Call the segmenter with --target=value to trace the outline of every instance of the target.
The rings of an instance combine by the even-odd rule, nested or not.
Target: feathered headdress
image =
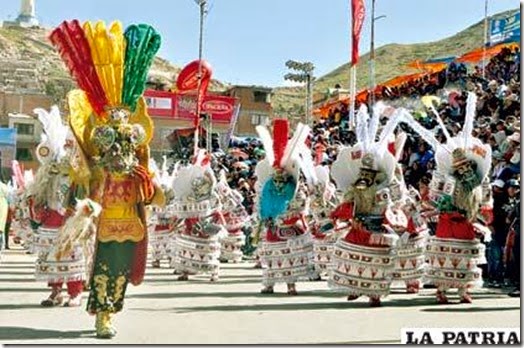
[[[120,22],[116,21],[107,28],[104,22],[100,21],[95,24],[87,22],[82,26],[77,19],[64,22],[50,33],[50,41],[58,50],[61,57],[81,90],[72,91],[68,96],[68,102],[71,115],[69,121],[82,149],[89,154],[93,152],[86,140],[94,123],[103,124],[114,109],[125,109],[131,113],[129,122],[141,124],[146,131],[147,143],[152,139],[152,123],[146,111],[146,105],[142,95],[144,91],[148,71],[152,64],[154,57],[160,46],[161,40],[160,35],[150,26],[145,24],[131,25],[124,31]],[[95,114],[95,120],[91,120],[91,114]]]
[[[40,108],[35,109],[34,113],[38,115],[38,119],[41,123],[43,128],[43,132],[41,136],[41,141],[36,150],[37,158],[41,164],[46,164],[53,160],[60,160],[65,154],[65,150],[66,140],[70,130],[63,122],[58,108],[56,105],[51,107],[49,112]]]
[[[266,154],[266,158],[257,164],[255,171],[257,176],[257,185],[260,196],[259,202],[260,206],[259,212],[261,219],[275,218],[284,212],[295,195],[298,187],[298,180],[301,168],[308,182],[312,183],[317,179],[310,151],[305,142],[310,131],[309,127],[299,122],[293,137],[288,140],[289,126],[288,121],[284,119],[275,119],[273,125],[273,138],[265,127],[257,126],[257,131],[262,141]]]
[[[483,181],[489,173],[491,162],[491,155],[492,151],[489,144],[483,144],[481,140],[472,135],[477,98],[475,93],[470,92],[467,99],[466,114],[463,131],[451,138],[445,130],[446,143],[442,144],[436,139],[432,132],[421,126],[406,110],[402,110],[402,117],[401,121],[405,122],[417,132],[429,144],[435,149],[436,171],[444,175],[451,175],[454,171],[454,164],[456,165],[458,161],[469,160],[473,160],[477,166],[476,171],[479,181]],[[437,112],[433,110],[439,124],[444,125]]]
[[[356,128],[357,142],[354,146],[342,148],[336,160],[333,164],[331,170],[332,176],[336,183],[338,191],[346,191],[357,180],[359,173],[361,167],[365,166],[372,170],[383,172],[388,180],[392,178],[395,168],[395,158],[392,153],[387,149],[392,135],[401,118],[398,110],[395,110],[382,130],[379,136],[377,136],[380,120],[386,110],[385,104],[379,103],[375,106],[373,115],[370,120],[367,108],[363,103],[356,116]],[[368,160],[363,162],[364,157]]]

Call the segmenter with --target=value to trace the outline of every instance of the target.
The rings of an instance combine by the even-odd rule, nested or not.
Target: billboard
[[[148,108],[149,115],[153,117],[170,118],[176,120],[195,120],[196,116],[196,104],[197,102],[195,94],[181,94],[172,92],[151,90],[146,90],[144,94]],[[230,124],[234,117],[237,103],[237,99],[231,97],[208,94],[203,97],[202,108],[202,112],[210,115],[213,123],[224,124]]]
[[[489,45],[491,46],[502,43],[516,42],[514,41],[520,42],[520,12],[518,12],[503,18],[495,19],[490,20],[489,41]]]

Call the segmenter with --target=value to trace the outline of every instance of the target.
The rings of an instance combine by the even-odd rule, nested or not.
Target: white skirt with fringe
[[[34,236],[34,247],[38,255],[35,266],[35,277],[37,281],[45,281],[51,283],[78,281],[85,281],[89,270],[86,264],[86,256],[81,245],[75,245],[71,251],[59,260],[57,260],[55,255],[57,238],[58,234],[58,229],[52,228],[47,228],[39,227]]]
[[[314,275],[313,256],[313,244],[309,232],[298,236],[292,237],[285,241],[279,242],[270,242],[263,240],[259,246],[259,251],[260,259],[263,270],[263,286],[272,286],[277,283],[294,283],[301,279],[308,279]]]
[[[153,260],[158,260],[167,259],[171,258],[171,250],[173,235],[173,231],[169,228],[165,228],[157,230],[154,227],[150,229],[148,236],[149,238],[149,242],[151,249],[151,256]]]
[[[220,258],[224,260],[235,262],[241,262],[243,255],[242,248],[245,244],[245,236],[241,230],[236,233],[228,233],[221,241],[221,253]]]
[[[395,265],[394,260],[395,252],[394,247],[374,247],[362,246],[346,242],[342,237],[335,243],[332,264],[333,264],[328,282],[329,287],[336,290],[342,290],[349,295],[362,296],[385,296],[389,294],[392,279],[391,274]]]
[[[470,240],[446,239],[433,236],[429,238],[426,250],[426,256],[428,264],[424,278],[425,282],[430,283],[438,287],[449,288],[468,288],[481,287],[483,283],[482,278],[482,271],[477,265],[486,263],[485,252],[485,246],[478,239]]]
[[[220,242],[219,235],[214,235],[207,238],[201,238],[184,234],[177,234],[174,243],[174,247],[172,255],[171,266],[175,268],[176,271],[183,273],[195,274],[200,273],[209,273],[214,276],[218,276],[219,269],[220,265],[219,261],[220,251]]]
[[[392,281],[400,281],[421,280],[424,275],[426,264],[426,258],[425,254],[428,235],[428,231],[421,231],[411,238],[405,240],[401,237],[396,245],[396,254],[394,260],[394,269],[392,273]]]
[[[328,273],[331,268],[332,264],[332,257],[334,250],[335,241],[327,238],[323,238],[325,239],[315,238],[313,240],[313,255],[314,253],[313,262],[315,270],[319,275]]]

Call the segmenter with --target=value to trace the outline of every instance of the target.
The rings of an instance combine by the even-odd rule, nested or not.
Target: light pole
[[[382,16],[375,17],[375,0],[372,0],[371,13],[371,29],[370,52],[370,58],[369,62],[370,66],[370,100],[369,111],[371,116],[373,111],[373,106],[375,102],[375,91],[374,93],[376,83],[375,82],[375,59],[374,36],[374,29],[375,21],[387,17],[384,15],[380,15]]]
[[[197,96],[196,115],[197,119],[194,136],[195,146],[195,156],[198,151],[200,118],[201,110],[201,91],[202,69],[203,41],[203,36],[204,18],[206,11],[205,6],[206,8],[207,0],[195,0],[196,4],[199,6],[200,10],[199,38],[199,60],[198,73],[197,77],[198,79]]]
[[[312,100],[313,82],[315,78],[313,75],[314,67],[313,63],[309,62],[299,62],[291,60],[288,60],[285,64],[287,68],[300,72],[298,73],[287,73],[284,77],[284,79],[296,82],[305,83],[306,85],[306,124],[309,125],[312,117]]]

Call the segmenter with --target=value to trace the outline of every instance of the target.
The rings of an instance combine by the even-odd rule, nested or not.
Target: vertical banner
[[[351,0],[352,18],[352,56],[351,65],[353,66],[357,64],[359,59],[359,45],[360,37],[365,16],[365,11],[364,0]]]
[[[238,103],[235,108],[232,119],[231,119],[229,128],[223,144],[223,149],[226,150],[228,149],[230,140],[234,132],[237,123],[241,105]]]
[[[355,110],[356,88],[356,65],[359,59],[359,45],[360,37],[365,16],[365,11],[364,0],[351,0],[352,24],[352,31],[351,35],[352,39],[350,81],[350,99],[349,122],[349,129],[354,129],[355,125]]]

